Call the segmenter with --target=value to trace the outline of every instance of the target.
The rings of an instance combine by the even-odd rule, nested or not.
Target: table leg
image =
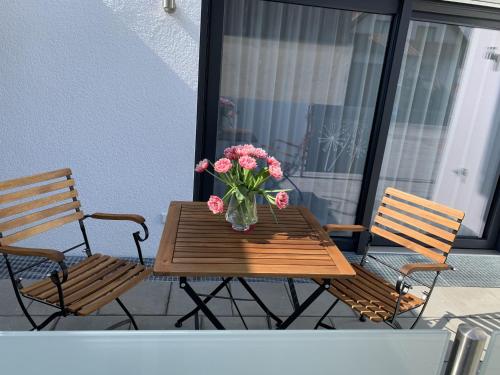
[[[296,310],[300,305],[296,291],[296,290],[293,278],[289,278],[287,279],[290,291],[294,309]]]
[[[224,330],[224,327],[207,306],[206,304],[198,295],[192,288],[187,281],[187,277],[180,277],[180,287],[186,291],[189,296],[197,306],[205,315],[212,323],[216,328],[220,330]]]
[[[220,285],[219,285],[203,300],[203,304],[207,304],[212,298],[216,298],[216,294],[220,292],[229,282],[232,278],[225,278]],[[175,323],[175,327],[179,328],[181,327],[183,322],[199,312],[201,308],[197,303],[197,307],[196,307],[191,311],[187,314],[182,317]]]
[[[330,288],[330,279],[324,279],[322,284],[318,286],[318,287],[302,304],[298,306],[295,310],[283,323],[278,325],[278,329],[286,329],[318,298],[321,293]]]
[[[249,285],[244,278],[239,277],[238,280],[247,291],[266,314],[270,317],[279,325],[282,323],[282,320],[273,313],[272,313],[258,296]]]

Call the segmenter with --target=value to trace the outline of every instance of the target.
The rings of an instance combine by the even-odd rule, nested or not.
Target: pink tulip
[[[235,146],[230,146],[232,147],[229,147],[224,150],[224,154],[225,158],[229,159],[230,160],[235,160],[238,158],[236,154],[236,151]]]
[[[270,167],[272,165],[276,165],[280,166],[281,164],[276,158],[272,157],[268,157],[267,159],[267,163]]]
[[[223,200],[219,197],[215,195],[211,195],[207,203],[209,210],[214,214],[218,214],[223,213],[224,209],[224,205]]]
[[[279,209],[283,209],[287,207],[289,203],[289,197],[287,193],[283,191],[277,194],[275,198],[275,202],[277,206]]]
[[[214,163],[214,170],[219,173],[225,173],[229,171],[232,167],[232,161],[227,158],[222,158],[220,159]]]
[[[269,173],[270,175],[277,180],[281,180],[283,177],[283,173],[281,168],[279,164],[272,164],[268,166]]]
[[[238,159],[238,161],[239,163],[242,168],[248,170],[252,170],[256,168],[257,166],[257,164],[256,159],[250,156],[243,156]]]
[[[253,152],[251,156],[253,156],[256,158],[262,159],[266,159],[268,155],[266,151],[264,149],[260,148],[254,148]]]
[[[208,168],[209,164],[208,159],[203,159],[195,166],[195,170],[197,173],[201,173],[205,171]]]

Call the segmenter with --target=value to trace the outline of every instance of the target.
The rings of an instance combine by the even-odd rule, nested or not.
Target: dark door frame
[[[500,9],[490,8],[476,5],[430,0],[265,0],[287,3],[391,15],[393,16],[379,89],[358,206],[356,217],[358,223],[368,226],[371,221],[378,181],[385,149],[408,29],[411,20],[418,20],[441,23],[457,24],[465,26],[500,29]],[[197,124],[195,160],[204,158],[215,159],[215,153],[222,53],[224,0],[203,0],[201,16]],[[455,248],[488,249],[500,249],[500,184],[498,180],[483,237],[477,238],[459,237],[455,242]],[[207,200],[212,192],[213,179],[209,174],[194,174],[193,200]],[[342,242],[349,247],[359,249],[363,248],[368,238],[355,236],[347,241],[341,238],[336,238],[336,242]],[[390,242],[377,239],[373,245],[391,246]]]

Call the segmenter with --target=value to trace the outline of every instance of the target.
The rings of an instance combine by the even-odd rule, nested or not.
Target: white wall
[[[194,161],[199,31],[201,0],[177,0],[178,10],[172,15],[167,15],[162,8],[162,0],[21,0],[5,0],[0,3],[0,180],[66,167],[72,168],[85,212],[131,212],[145,215],[152,236],[145,246],[145,255],[154,257],[162,230],[161,216],[171,200],[191,200]],[[91,242],[97,250],[119,255],[136,255],[130,234],[136,225],[93,221],[88,227]],[[73,226],[41,240],[45,245],[61,249],[76,238],[67,232],[77,228]],[[27,244],[40,245],[39,241],[31,239]]]

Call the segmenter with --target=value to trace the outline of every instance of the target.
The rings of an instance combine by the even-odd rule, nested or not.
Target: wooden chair
[[[464,216],[463,212],[393,188],[387,188],[370,230],[370,240],[360,264],[353,264],[357,274],[353,278],[334,280],[329,291],[336,299],[314,327],[334,328],[322,322],[340,300],[348,305],[359,314],[361,320],[368,319],[375,322],[384,322],[395,328],[402,328],[396,320],[400,314],[421,307],[420,311],[411,328],[415,327],[424,311],[441,271],[454,270],[446,261]],[[429,262],[405,264],[402,268],[398,269],[382,261],[367,251],[373,235],[377,235],[405,248],[417,252]],[[364,267],[368,259],[372,259],[398,272],[399,276],[395,284],[389,282]],[[361,225],[344,225],[328,224],[323,227],[328,232],[340,231],[365,232],[367,228]],[[412,287],[408,280],[413,280],[426,287],[423,298],[418,297],[408,292]],[[429,272],[435,273],[431,285],[415,278],[414,273]]]
[[[141,215],[96,213],[87,216],[82,212],[71,170],[62,169],[54,171],[16,179],[0,182],[0,191],[9,191],[0,195],[0,252],[3,256],[13,285],[16,297],[23,312],[35,330],[41,330],[56,317],[70,315],[84,316],[90,314],[115,299],[129,318],[136,330],[138,325],[118,297],[137,284],[150,274],[151,270],[144,266],[140,244],[148,238],[148,231],[144,219]],[[83,221],[89,218],[104,220],[127,220],[139,224],[145,232],[142,238],[138,230],[133,235],[141,264],[135,264],[116,258],[99,254],[92,254]],[[84,241],[64,251],[45,249],[10,246],[14,243],[72,222],[78,222]],[[24,287],[18,274],[48,261],[56,263],[61,272],[54,271],[45,279]],[[53,307],[57,310],[40,324],[36,324],[28,312],[21,296]],[[65,263],[65,253],[82,247],[87,255],[86,259],[68,268]],[[42,259],[20,269],[14,270],[8,255],[37,257]]]

